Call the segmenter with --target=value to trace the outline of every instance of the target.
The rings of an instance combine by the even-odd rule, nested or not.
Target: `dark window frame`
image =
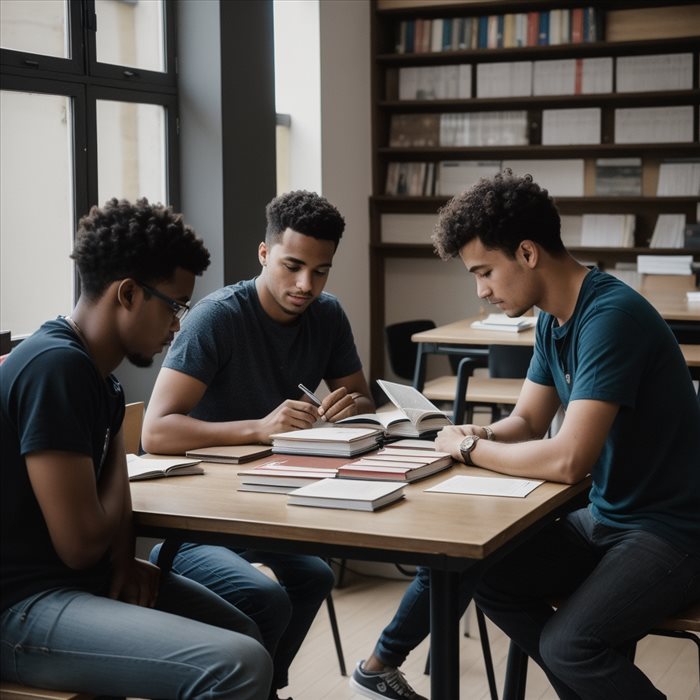
[[[94,0],[68,0],[68,25],[70,33],[70,58],[60,58],[0,48],[0,89],[21,92],[31,92],[69,96],[73,101],[73,176],[74,236],[80,218],[94,204],[103,204],[98,202],[96,101],[100,99],[163,105],[166,112],[166,182],[167,204],[180,209],[179,132],[179,114],[177,80],[176,5],[172,0],[164,0],[164,37],[166,59],[165,72],[161,73],[95,62],[96,20]],[[80,295],[76,272],[75,295]]]

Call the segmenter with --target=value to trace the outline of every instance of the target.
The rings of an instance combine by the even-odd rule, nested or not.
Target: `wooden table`
[[[668,321],[676,321],[692,323],[696,324],[700,322],[700,303],[696,302],[688,302],[685,290],[657,289],[648,289],[640,292],[659,312],[662,317]]]
[[[137,533],[141,535],[185,541],[225,544],[269,550],[423,565],[431,569],[431,697],[435,700],[456,700],[459,696],[458,611],[458,583],[459,573],[511,548],[531,534],[590,486],[587,480],[573,486],[546,482],[524,498],[514,498],[425,493],[424,489],[454,474],[483,474],[484,470],[459,466],[407,486],[406,499],[373,513],[293,506],[287,506],[285,495],[237,491],[237,466],[206,463],[204,476],[184,476],[131,483],[131,488]]]

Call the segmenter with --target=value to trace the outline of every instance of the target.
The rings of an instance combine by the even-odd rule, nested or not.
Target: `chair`
[[[90,694],[40,689],[4,681],[0,681],[0,700],[94,700],[95,696]]]
[[[143,401],[126,404],[123,425],[123,432],[125,449],[126,453],[140,454],[141,434],[145,410],[145,405]]]
[[[700,600],[666,619],[656,627],[650,630],[647,634],[687,639],[697,645],[698,655],[698,671],[700,677],[700,633]],[[515,643],[511,641],[508,657],[503,697],[512,700],[524,700],[527,674],[528,657]],[[636,641],[632,648],[630,658],[634,660]],[[556,603],[552,603],[555,608]]]

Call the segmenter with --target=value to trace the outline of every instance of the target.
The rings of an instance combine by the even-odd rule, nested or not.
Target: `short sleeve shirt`
[[[592,270],[585,279],[572,317],[561,327],[553,316],[542,312],[538,320],[535,351],[528,375],[531,381],[555,387],[564,408],[576,400],[596,400],[617,403],[620,407],[600,456],[592,470],[591,511],[598,520],[613,527],[647,529],[690,551],[700,551],[700,407],[683,355],[668,325],[643,297],[624,283],[598,270]]]
[[[124,395],[119,382],[111,374],[105,380],[64,318],[48,322],[11,352],[0,368],[0,417],[2,432],[2,462],[0,468],[2,537],[1,541],[2,609],[35,593],[55,587],[72,587],[95,592],[103,591],[109,579],[109,558],[107,554],[96,566],[79,571],[68,568],[59,558],[53,547],[48,530],[28,477],[25,458],[30,453],[46,450],[55,450],[78,453],[92,457],[97,481],[112,438],[120,429],[124,414]]]
[[[362,369],[349,322],[338,300],[332,294],[322,293],[293,324],[281,324],[270,318],[260,304],[254,279],[220,289],[201,300],[187,317],[164,362],[164,366],[192,376],[205,384],[207,388],[202,398],[189,415],[202,420],[223,421],[258,419],[264,417],[287,399],[298,399],[301,394],[297,384],[302,383],[313,390],[324,380],[332,380],[350,375]]]

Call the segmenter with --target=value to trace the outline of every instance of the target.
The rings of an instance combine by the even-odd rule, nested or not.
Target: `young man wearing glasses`
[[[205,446],[270,442],[273,433],[311,427],[318,418],[330,421],[374,409],[348,320],[336,297],[323,292],[345,224],[343,217],[326,199],[308,191],[295,191],[276,198],[267,205],[267,232],[257,251],[262,268],[259,277],[226,287],[197,303],[164,362],[148,406],[143,433],[144,446],[149,452],[178,453]],[[173,569],[210,587],[254,619],[274,660],[273,690],[286,687],[288,669],[320,606],[333,584],[333,574],[325,562],[315,557],[186,544],[176,554]],[[300,382],[313,390],[324,380],[331,391],[318,408],[302,395]],[[278,584],[252,566],[251,562],[261,562],[274,570]]]
[[[2,576],[0,665],[3,679],[55,689],[121,697],[265,699],[271,682],[272,664],[252,620],[199,584],[172,573],[163,576],[155,566],[135,559],[130,495],[122,431],[125,408],[123,389],[112,373],[124,357],[142,368],[151,364],[153,356],[171,342],[188,307],[195,279],[209,265],[209,253],[180,215],[144,199],[134,204],[114,199],[81,220],[73,257],[80,273],[81,295],[71,315],[48,322],[11,352],[0,368]]]

